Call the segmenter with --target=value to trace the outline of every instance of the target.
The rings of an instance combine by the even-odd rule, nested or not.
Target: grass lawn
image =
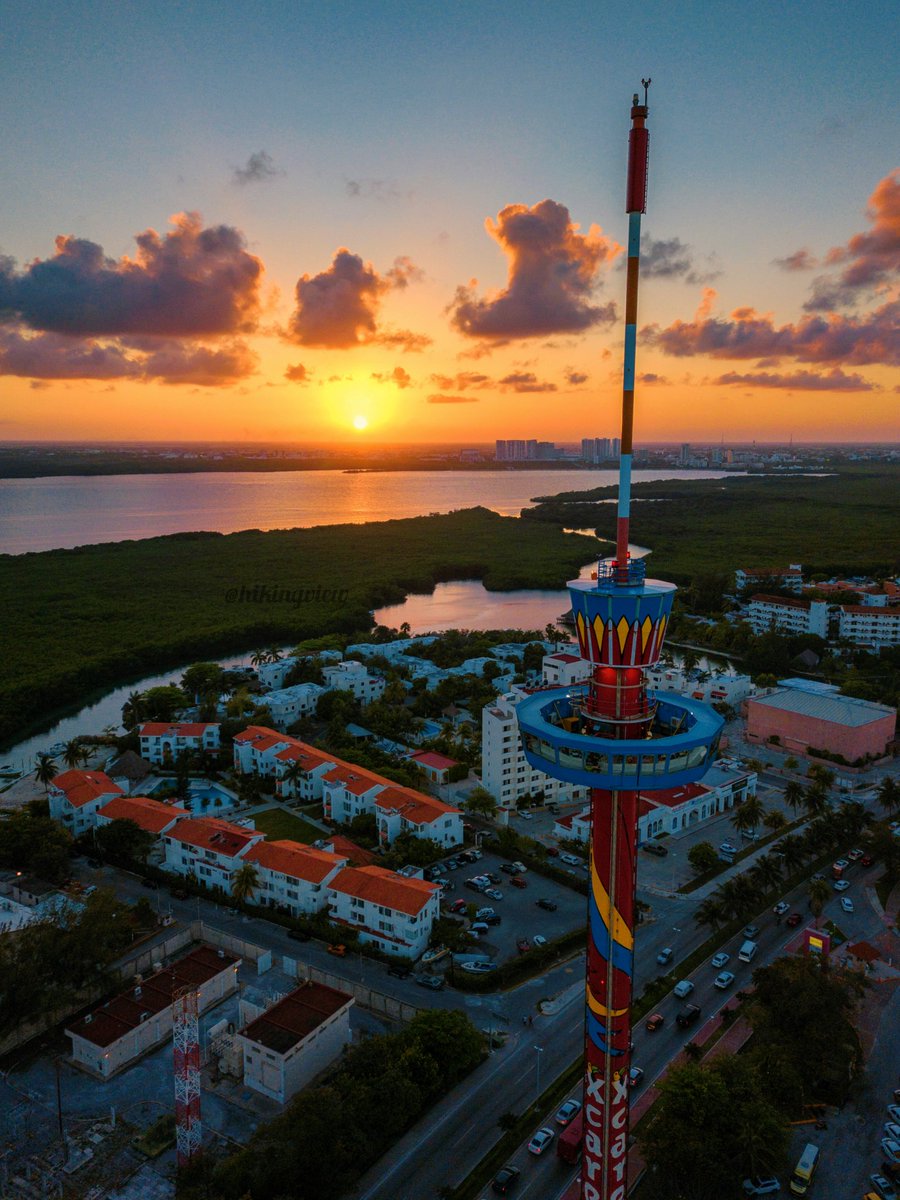
[[[289,839],[307,844],[326,836],[321,829],[305,820],[281,808],[275,806],[254,815],[253,819],[257,830],[264,832],[271,839]]]

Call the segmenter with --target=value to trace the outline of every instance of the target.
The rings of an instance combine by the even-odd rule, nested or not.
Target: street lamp
[[[536,1062],[536,1099],[539,1099],[541,1094],[540,1083],[541,1060],[541,1056],[543,1052],[543,1047],[534,1044],[534,1049],[537,1055]]]

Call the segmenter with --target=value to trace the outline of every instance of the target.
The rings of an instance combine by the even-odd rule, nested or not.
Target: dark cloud
[[[534,373],[528,372],[510,373],[499,380],[499,386],[505,390],[510,390],[520,393],[545,392],[553,392],[557,390],[557,384],[539,380]]]
[[[394,265],[387,271],[385,276],[392,286],[398,289],[403,289],[411,282],[421,282],[425,276],[424,271],[417,267],[407,255],[395,258]]]
[[[791,374],[748,373],[744,374],[729,372],[711,381],[715,384],[748,386],[752,387],[815,391],[831,391],[852,392],[871,391],[875,386],[856,373],[848,375],[837,367],[823,374],[806,371],[797,371]]]
[[[386,330],[379,333],[374,340],[380,345],[393,349],[397,349],[405,353],[422,352],[433,344],[433,339],[426,335],[407,330]]]
[[[690,246],[676,237],[668,239],[654,239],[646,235],[641,242],[640,272],[642,277],[681,278],[687,283],[695,285],[710,282],[722,273],[714,267],[713,256],[709,256],[707,268],[701,269],[696,265],[694,254]]]
[[[372,373],[372,378],[381,383],[393,383],[400,389],[404,389],[412,386],[412,380],[410,374],[403,368],[397,365],[391,373]]]
[[[637,381],[646,385],[667,384],[670,382],[667,377],[655,373],[647,372],[638,374]]]
[[[615,304],[595,305],[591,301],[601,267],[615,257],[622,247],[602,236],[600,228],[593,225],[587,234],[581,234],[565,206],[549,199],[530,207],[520,204],[509,205],[499,212],[496,223],[488,219],[485,229],[498,242],[509,260],[508,285],[493,297],[478,299],[475,294],[476,281],[458,288],[450,309],[454,326],[467,336],[491,339],[526,338],[564,332],[581,332],[597,324],[612,323],[616,316]]]
[[[492,386],[493,382],[489,376],[476,372],[460,372],[454,376],[436,375],[431,376],[432,381],[443,390],[451,390],[464,391],[470,388],[478,389]]]
[[[427,399],[428,404],[437,404],[450,405],[476,403],[478,402],[478,398],[474,396],[464,396],[440,394],[430,394]]]
[[[408,258],[398,258],[389,272],[382,277],[371,264],[344,248],[339,248],[330,267],[315,276],[303,275],[296,285],[297,308],[291,318],[289,335],[292,340],[304,345],[331,348],[348,348],[377,340],[377,316],[382,296],[392,288],[405,288],[411,278],[416,278],[417,270]],[[391,334],[392,339],[399,338],[399,334]]]
[[[284,373],[286,378],[293,382],[302,383],[306,383],[310,381],[309,371],[303,363],[298,363],[287,368]]]
[[[395,181],[371,178],[360,178],[358,179],[345,179],[345,190],[347,195],[352,198],[375,199],[380,201],[396,199],[412,199],[415,191],[402,189]]]
[[[777,258],[773,260],[774,264],[787,271],[794,272],[814,269],[818,265],[818,261],[808,249],[802,248],[784,258]]]
[[[238,186],[245,186],[252,183],[267,182],[285,173],[276,167],[273,159],[264,149],[250,155],[245,166],[234,168],[232,182]]]
[[[574,386],[580,385],[588,381],[589,375],[577,371],[571,368],[567,368],[565,372],[565,378],[567,383]]]
[[[65,234],[56,238],[56,254],[50,259],[34,261],[17,273],[8,260],[0,261],[0,309],[35,330],[90,337],[141,334],[168,336],[205,337],[250,331],[257,322],[262,261],[247,252],[244,237],[237,229],[225,225],[203,229],[199,213],[180,213],[171,219],[174,229],[163,237],[151,229],[137,236],[137,256],[116,261],[106,257],[100,245]]]
[[[0,374],[43,379],[132,379],[145,382],[151,380],[174,384],[191,383],[212,386],[226,386],[253,373],[257,364],[257,357],[243,342],[237,341],[216,347],[170,340],[152,340],[149,353],[144,346],[117,342],[102,344],[91,339],[77,339],[54,333],[25,334],[18,329],[0,328]]]
[[[879,363],[887,365],[900,365],[900,302],[892,301],[860,317],[837,315],[803,317],[799,322],[776,326],[772,318],[747,307],[735,309],[728,320],[709,316],[714,293],[709,289],[693,321],[676,321],[664,329],[652,324],[641,331],[646,343],[659,347],[664,353],[679,357],[702,355],[726,359],[753,359],[783,357],[803,362],[860,365]]]
[[[871,225],[870,229],[851,238],[845,246],[833,248],[826,257],[826,265],[843,267],[836,276],[823,275],[814,281],[811,297],[804,306],[807,311],[833,311],[838,308],[856,303],[860,295],[888,285],[900,274],[900,168],[893,171],[879,182],[870,197],[867,212]]]

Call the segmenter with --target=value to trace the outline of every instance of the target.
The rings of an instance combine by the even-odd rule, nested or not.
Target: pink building
[[[750,698],[747,703],[747,740],[763,744],[776,737],[778,745],[794,754],[806,754],[808,747],[841,755],[850,765],[868,755],[877,758],[884,756],[896,733],[896,709],[836,693],[784,688],[767,695]]]

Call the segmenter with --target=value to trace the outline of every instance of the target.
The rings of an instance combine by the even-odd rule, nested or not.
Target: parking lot
[[[581,894],[530,869],[519,877],[526,885],[523,889],[512,884],[512,876],[500,869],[509,860],[485,850],[481,859],[474,863],[465,863],[455,870],[441,872],[442,876],[450,881],[451,889],[445,893],[444,911],[457,899],[473,903],[479,908],[490,907],[501,919],[501,924],[490,926],[485,935],[471,942],[473,951],[488,954],[498,965],[517,955],[517,939],[541,935],[549,941],[585,924],[586,918],[586,898]],[[502,899],[496,900],[465,886],[465,881],[489,871],[501,881],[494,885],[502,894]],[[539,899],[545,899],[557,905],[556,911],[548,911],[536,905]],[[580,869],[575,873],[586,879],[586,872]]]

